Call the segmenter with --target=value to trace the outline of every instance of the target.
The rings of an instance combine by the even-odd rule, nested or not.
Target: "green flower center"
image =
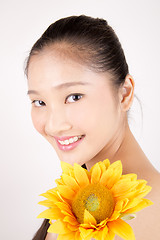
[[[99,198],[94,195],[96,194],[91,194],[87,199],[86,198],[85,207],[87,210],[92,212],[98,210],[100,205],[100,203],[98,199]]]
[[[95,184],[91,184],[84,188],[79,191],[76,196],[72,203],[72,210],[77,219],[79,223],[84,223],[84,213],[85,209],[89,211],[96,220],[98,224],[99,223],[105,219],[110,217],[112,215],[114,208],[115,202],[114,204],[114,199],[111,192],[108,188],[103,185],[99,183]]]

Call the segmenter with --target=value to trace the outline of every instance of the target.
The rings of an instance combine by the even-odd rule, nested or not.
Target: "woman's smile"
[[[71,136],[73,137],[69,136],[71,137],[68,136],[64,137],[66,136],[62,137],[54,137],[56,140],[58,146],[60,150],[64,151],[68,151],[73,149],[74,148],[82,142],[82,139],[84,139],[85,135],[79,135],[77,136]]]

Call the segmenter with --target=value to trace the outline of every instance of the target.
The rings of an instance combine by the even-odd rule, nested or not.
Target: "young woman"
[[[137,240],[148,240],[160,238],[159,228],[160,218],[160,214],[156,214],[160,211],[159,198],[160,200],[160,190],[158,184],[160,180],[160,175],[152,166],[140,147],[133,135],[129,127],[127,115],[132,103],[134,96],[134,81],[131,75],[130,75],[122,47],[114,31],[103,19],[93,18],[82,15],[83,16],[74,16],[62,19],[50,25],[41,37],[34,45],[31,50],[28,59],[26,67],[26,73],[28,80],[28,93],[32,103],[32,111],[31,113],[34,126],[39,133],[43,135],[56,151],[60,160],[72,164],[75,162],[82,165],[85,164],[88,170],[97,162],[108,158],[112,164],[115,160],[121,160],[123,165],[123,173],[136,173],[139,179],[144,178],[153,189],[147,197],[155,203],[141,212],[137,214],[137,218],[129,222],[133,229]],[[41,239],[51,240],[57,238],[55,234],[47,233],[49,224],[46,219],[33,239],[36,240]]]

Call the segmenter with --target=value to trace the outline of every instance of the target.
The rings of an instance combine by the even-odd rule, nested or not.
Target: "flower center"
[[[72,210],[77,219],[79,223],[84,223],[84,213],[85,209],[89,211],[96,220],[98,224],[99,223],[105,219],[110,217],[112,215],[114,207],[114,199],[109,189],[103,185],[99,183],[96,184],[91,184],[84,188],[79,191],[76,196],[72,203]]]
[[[85,203],[85,207],[87,210],[92,212],[98,210],[100,203],[98,199],[98,197],[97,197],[93,194],[91,194],[88,198]]]

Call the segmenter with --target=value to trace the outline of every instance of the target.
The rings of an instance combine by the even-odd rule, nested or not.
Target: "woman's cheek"
[[[77,101],[77,104],[74,104],[68,108],[68,113],[67,111],[68,117],[68,118],[71,122],[73,126],[78,128],[82,130],[82,131],[86,129],[90,129],[93,124],[95,124],[95,119],[97,116],[97,109],[94,108],[93,104],[90,104],[90,102],[85,103],[87,102],[79,103],[79,105]]]
[[[43,116],[42,117],[40,113],[36,113],[38,112],[36,110],[32,110],[31,115],[32,121],[35,128],[40,134],[44,135],[45,123]]]
[[[85,104],[78,104],[78,102],[76,103],[72,103],[68,106],[67,111],[67,118],[69,122],[70,120],[73,124],[78,123],[78,126],[84,118],[86,114],[85,113],[85,109],[86,109],[84,105]]]

